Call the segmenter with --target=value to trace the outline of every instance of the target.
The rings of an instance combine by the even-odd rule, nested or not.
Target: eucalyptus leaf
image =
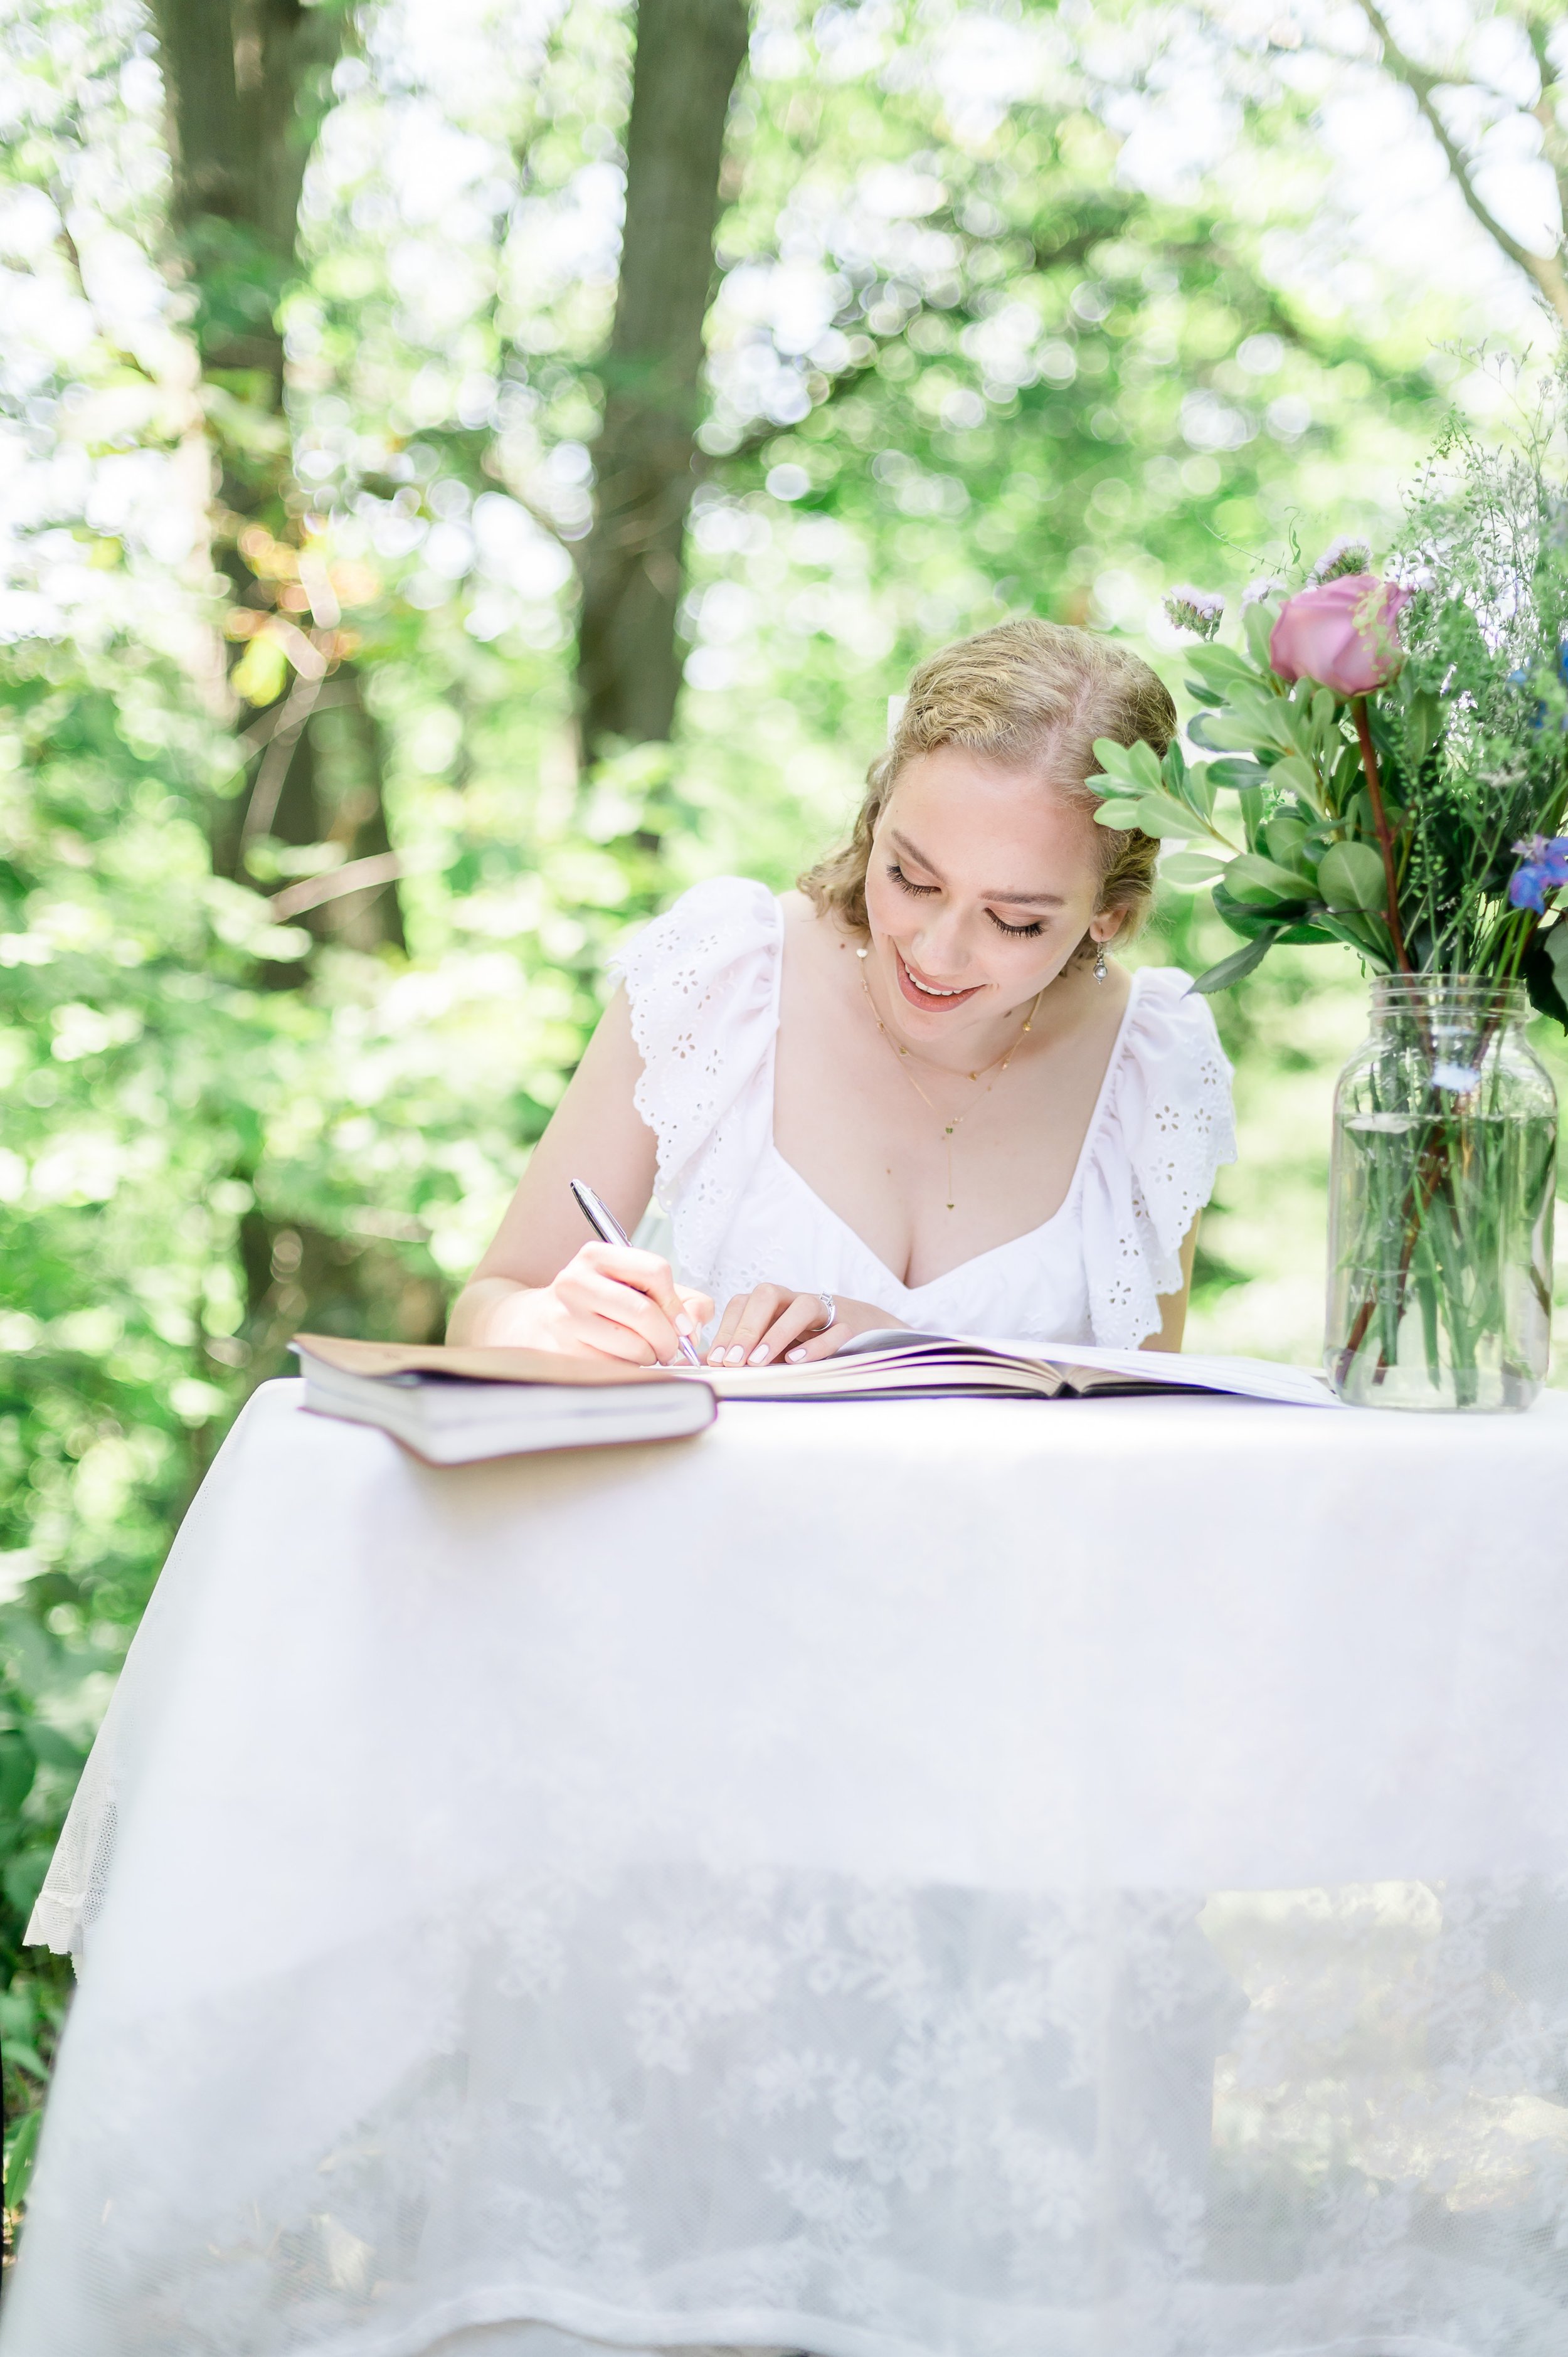
[[[1093,813],[1095,823],[1120,831],[1137,826],[1139,803],[1131,799],[1104,797]]]

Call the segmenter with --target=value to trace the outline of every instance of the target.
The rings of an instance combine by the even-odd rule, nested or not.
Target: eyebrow
[[[1059,908],[1064,905],[1062,897],[1052,893],[1021,893],[1011,890],[996,890],[981,895],[983,899],[1015,906]],[[896,830],[890,830],[887,840],[932,875],[940,875],[940,871],[909,840]]]

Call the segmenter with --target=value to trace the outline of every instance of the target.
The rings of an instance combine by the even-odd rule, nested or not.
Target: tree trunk
[[[603,369],[606,414],[596,449],[596,520],[585,551],[578,660],[579,727],[584,765],[591,766],[613,737],[636,742],[669,738],[682,673],[674,637],[700,401],[703,325],[711,293],[721,157],[729,102],[748,39],[746,0],[640,0],[628,137],[626,221],[614,323]]]
[[[295,266],[299,201],[310,150],[330,101],[330,77],[351,19],[347,0],[152,0],[166,88],[177,260],[195,297],[194,328],[204,372],[276,425],[275,434],[215,442],[219,474],[214,558],[232,581],[235,603],[267,611],[290,576],[271,558],[260,570],[245,560],[246,526],[262,527],[262,540],[298,553],[303,502],[290,478],[279,304]],[[379,742],[352,666],[337,658],[335,630],[295,615],[328,673],[328,687],[304,694],[305,717],[291,715],[289,699],[311,683],[296,677],[272,706],[248,793],[214,810],[214,860],[222,871],[245,878],[245,854],[260,834],[289,844],[338,843],[347,864],[389,853]],[[365,947],[404,939],[395,881],[322,903],[306,919],[313,931]],[[268,967],[270,980],[299,982],[299,965]]]
[[[282,410],[282,349],[275,311],[295,259],[298,205],[310,149],[329,101],[331,70],[340,51],[349,15],[342,0],[305,8],[298,0],[152,0],[166,95],[167,133],[173,176],[173,227],[198,299],[197,334],[207,370],[262,370],[271,381],[271,407]]]

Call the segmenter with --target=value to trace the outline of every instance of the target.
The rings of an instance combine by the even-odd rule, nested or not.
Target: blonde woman
[[[1156,844],[1093,823],[1094,739],[1165,747],[1176,727],[1173,702],[1155,673],[1127,650],[1082,630],[1026,619],[947,647],[917,670],[888,748],[874,765],[851,842],[779,899],[756,882],[726,877],[696,886],[634,940],[617,963],[621,985],[450,1324],[456,1342],[518,1343],[667,1363],[698,1332],[710,1363],[825,1357],[859,1331],[889,1327],[1179,1349],[1198,1218],[1219,1164],[1234,1158],[1228,1072],[1208,1006],[1176,969],[1123,970],[1111,956],[1148,909]],[[656,1196],[672,1224],[675,1257],[584,1240],[569,1178],[590,1180],[629,1232]]]

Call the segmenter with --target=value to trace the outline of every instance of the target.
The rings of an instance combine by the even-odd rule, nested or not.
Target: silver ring
[[[819,1332],[827,1331],[836,1321],[836,1303],[833,1294],[824,1289],[819,1289],[818,1297],[822,1305],[824,1315],[823,1324]]]

